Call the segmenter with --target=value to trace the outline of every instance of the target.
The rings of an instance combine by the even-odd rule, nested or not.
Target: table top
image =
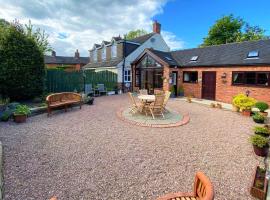
[[[155,101],[155,95],[139,95],[138,98],[142,100],[153,101]]]

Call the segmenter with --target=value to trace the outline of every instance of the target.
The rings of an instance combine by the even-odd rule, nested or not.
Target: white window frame
[[[111,47],[111,56],[112,58],[116,58],[117,56],[117,45],[114,43]]]
[[[106,47],[105,45],[102,49],[102,60],[106,60]]]
[[[97,52],[96,48],[93,52],[93,60],[96,61],[97,61]]]
[[[131,69],[125,69],[124,72],[124,82],[126,83],[127,82],[131,82]]]

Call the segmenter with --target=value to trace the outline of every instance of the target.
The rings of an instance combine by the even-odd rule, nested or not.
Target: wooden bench
[[[168,194],[164,196],[158,198],[157,200],[214,200],[214,191],[213,186],[208,178],[201,172],[197,172],[195,178],[193,190],[193,192],[189,193],[183,193],[181,192]]]
[[[63,107],[65,108],[65,112],[67,111],[67,107],[74,104],[79,104],[81,110],[82,101],[82,97],[80,94],[68,92],[64,92],[62,93],[58,93],[52,94],[48,96],[47,96],[46,100],[48,113],[48,117],[51,114],[52,110],[52,108]]]

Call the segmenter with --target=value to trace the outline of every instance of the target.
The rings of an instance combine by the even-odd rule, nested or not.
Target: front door
[[[215,100],[216,88],[216,72],[202,72],[202,98],[204,99]]]
[[[178,72],[177,71],[173,71],[172,74],[172,85],[174,88],[175,96],[177,96],[177,82]]]

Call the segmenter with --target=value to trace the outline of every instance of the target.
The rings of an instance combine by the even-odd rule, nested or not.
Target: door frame
[[[206,73],[209,73],[214,74],[215,80],[214,95],[213,93],[214,98],[212,99],[207,99],[208,100],[214,100],[215,102],[216,98],[216,81],[217,83],[216,79],[217,75],[216,77],[217,72],[215,71],[202,71],[202,76],[201,91],[201,98],[204,99],[205,99],[207,98],[204,98],[204,89],[203,85],[205,77],[204,77]]]

